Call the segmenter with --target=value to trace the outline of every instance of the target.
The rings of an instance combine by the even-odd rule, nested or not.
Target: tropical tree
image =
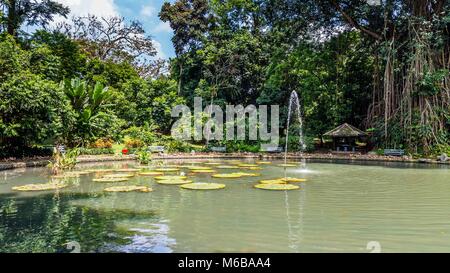
[[[2,23],[4,29],[6,29],[7,33],[13,36],[18,36],[20,28],[24,25],[33,26],[40,26],[45,27],[58,15],[66,17],[70,10],[63,5],[55,1],[49,0],[0,0],[0,9],[4,11],[1,19],[0,17],[0,23]]]

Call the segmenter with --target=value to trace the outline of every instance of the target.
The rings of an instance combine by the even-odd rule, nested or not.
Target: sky
[[[71,9],[71,13],[68,18],[74,16],[78,16],[90,14],[94,14],[98,16],[118,16],[125,17],[126,21],[137,20],[142,23],[147,35],[151,36],[154,42],[154,45],[157,51],[157,58],[167,59],[175,56],[171,40],[173,33],[168,23],[164,23],[159,19],[158,14],[163,4],[166,0],[54,0],[67,6]],[[174,2],[172,0],[167,2]]]

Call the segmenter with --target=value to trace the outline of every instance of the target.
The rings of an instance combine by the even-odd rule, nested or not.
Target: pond
[[[446,166],[409,165],[392,163],[374,164],[344,164],[324,162],[307,162],[305,167],[297,163],[288,168],[280,167],[281,161],[270,164],[260,164],[260,170],[241,169],[222,169],[215,164],[237,166],[244,163],[251,164],[260,162],[246,161],[237,162],[227,160],[203,161],[164,161],[165,167],[178,168],[194,182],[211,182],[225,184],[225,189],[207,191],[183,189],[179,186],[158,184],[153,176],[136,176],[124,183],[106,183],[92,182],[103,174],[94,172],[71,179],[71,186],[57,191],[35,192],[14,192],[11,187],[34,183],[44,183],[49,181],[49,172],[46,168],[22,169],[0,172],[0,252],[68,252],[67,243],[72,242],[79,244],[81,252],[309,252],[370,252],[367,247],[370,242],[375,242],[382,252],[450,252],[450,168]],[[306,178],[307,182],[295,183],[301,189],[289,191],[271,191],[253,188],[259,181],[285,177]],[[213,178],[210,173],[192,173],[193,166],[202,166],[204,170],[210,168],[220,173],[233,173],[240,172],[259,173],[260,177]],[[115,162],[109,163],[78,165],[78,169],[113,169],[136,168],[136,162]],[[153,192],[106,193],[104,188],[119,185],[139,185],[151,187]],[[176,172],[167,175],[180,175]]]

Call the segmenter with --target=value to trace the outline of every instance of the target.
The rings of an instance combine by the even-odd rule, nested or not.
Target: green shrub
[[[113,155],[115,154],[115,150],[112,148],[80,148],[79,150],[81,155]]]

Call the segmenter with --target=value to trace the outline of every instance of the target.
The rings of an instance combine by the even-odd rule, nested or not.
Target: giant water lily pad
[[[242,174],[234,173],[230,173],[228,174],[216,174],[212,175],[212,177],[217,178],[239,178],[243,176]]]
[[[263,170],[263,168],[259,167],[248,167],[243,169],[252,170]]]
[[[165,174],[163,172],[159,172],[149,171],[147,172],[142,172],[138,174],[141,176],[161,176]]]
[[[189,184],[193,182],[194,181],[188,180],[180,180],[182,179],[175,180],[171,180],[166,179],[162,180],[159,180],[155,181],[159,184],[168,185],[178,185]]]
[[[129,180],[128,178],[119,178],[115,177],[117,178],[103,178],[93,179],[94,182],[111,183],[124,182],[125,182]]]
[[[214,166],[219,165],[222,163],[214,162],[206,162],[202,164],[207,165],[209,165]]]
[[[181,185],[180,187],[184,189],[197,190],[214,190],[223,189],[227,186],[223,184],[211,183],[191,183],[189,184]]]
[[[255,188],[266,190],[282,191],[291,190],[296,190],[300,189],[300,187],[295,185],[285,184],[257,184],[259,185],[255,185]]]
[[[220,169],[239,169],[239,168],[238,166],[226,165],[222,165],[218,166],[215,168]]]
[[[152,188],[151,188],[144,186],[137,186],[131,185],[133,186],[120,186],[110,187],[103,190],[106,192],[149,192],[153,191]]]
[[[103,178],[131,178],[135,176],[134,174],[126,173],[116,173],[118,174],[114,174],[104,175]]]
[[[275,179],[271,180],[263,180],[259,181],[259,183],[264,184],[286,184],[286,182],[279,179]]]
[[[214,173],[217,171],[210,169],[211,170],[201,169],[195,169],[190,171],[193,173],[197,173],[200,174],[204,173],[208,174],[206,173]]]
[[[87,175],[91,173],[90,171],[74,171],[70,172],[67,172],[62,175],[69,176],[74,176]]]
[[[13,187],[12,190],[17,191],[25,191],[23,192],[30,191],[46,191],[62,189],[63,188],[68,187],[68,184],[64,183],[58,183],[48,182],[50,183],[40,184],[32,184],[20,186]]]
[[[261,165],[269,165],[273,163],[269,161],[268,161],[257,161],[256,164]]]
[[[126,169],[115,169],[114,172],[137,172],[141,171],[140,169],[132,168],[128,168]]]
[[[178,168],[158,168],[160,169],[155,169],[155,171],[160,172],[177,172],[181,170]]]
[[[238,166],[243,168],[258,167],[260,167],[256,164],[239,164]]]
[[[308,179],[297,178],[288,177],[284,178],[281,178],[278,180],[290,183],[297,183],[306,182],[307,180]]]
[[[184,180],[188,177],[184,176],[156,176],[155,179],[158,180]]]
[[[191,166],[187,167],[189,170],[213,170],[209,167],[195,166]]]
[[[250,173],[242,172],[238,172],[234,174],[238,174],[242,176],[249,177],[257,177],[261,175],[257,173]]]

